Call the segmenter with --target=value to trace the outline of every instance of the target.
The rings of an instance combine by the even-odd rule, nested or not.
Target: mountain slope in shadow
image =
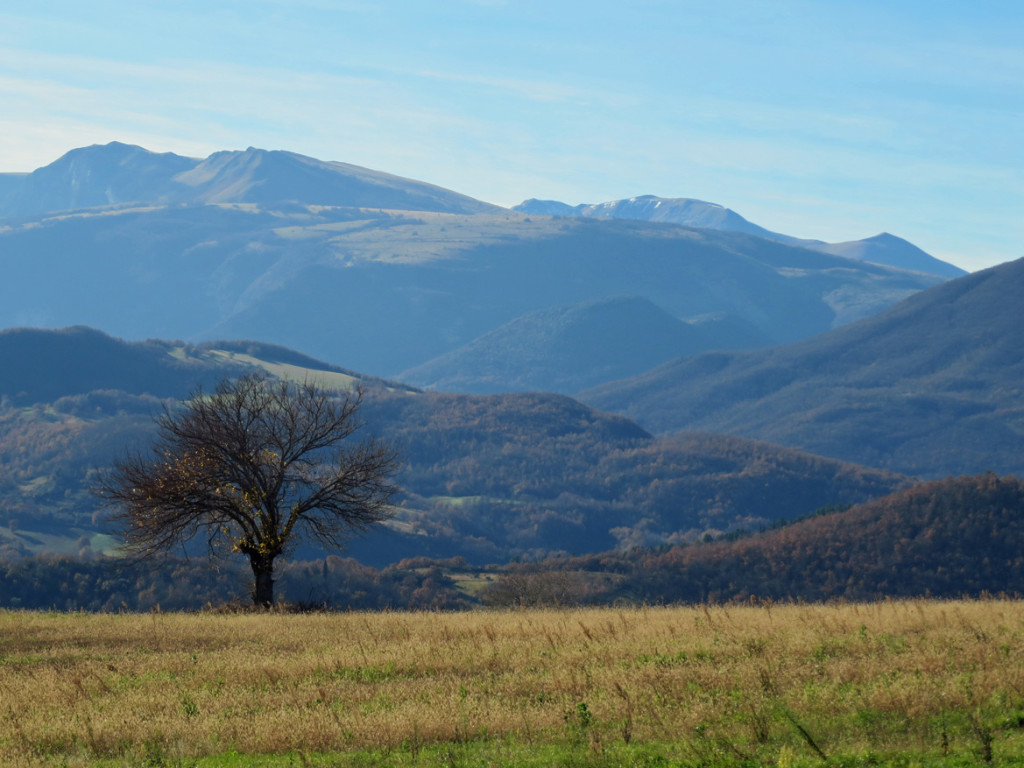
[[[681,429],[701,429],[761,439],[859,463],[929,477],[993,470],[1002,473],[1024,473],[1024,334],[1024,307],[1018,299],[1024,289],[1024,259],[962,277],[910,297],[878,315],[793,344],[752,351],[708,354],[674,361],[635,378],[607,384],[580,394],[587,403],[629,416],[651,430],[663,433]]]

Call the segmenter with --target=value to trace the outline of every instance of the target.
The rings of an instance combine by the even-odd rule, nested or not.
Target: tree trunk
[[[272,607],[274,602],[274,581],[273,577],[274,557],[266,555],[254,554],[249,557],[254,576],[253,600],[256,607],[267,608]]]

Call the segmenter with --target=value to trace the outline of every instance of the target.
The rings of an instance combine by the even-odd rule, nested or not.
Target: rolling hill
[[[8,371],[25,371],[25,381],[9,375],[0,382],[0,471],[0,554],[10,557],[44,551],[91,552],[109,548],[95,498],[87,491],[94,473],[126,449],[144,447],[152,437],[154,414],[198,385],[257,366],[277,375],[318,378],[329,386],[346,386],[358,378],[366,391],[363,414],[369,427],[399,447],[405,462],[397,481],[405,489],[392,524],[351,545],[350,554],[379,566],[411,556],[465,557],[478,564],[562,552],[578,554],[640,543],[651,545],[684,541],[803,515],[828,504],[853,503],[882,495],[909,482],[903,477],[741,439],[695,434],[656,439],[629,420],[596,411],[564,396],[542,393],[477,396],[428,393],[335,368],[282,349],[249,342],[222,342],[199,346],[157,341],[128,343],[82,328],[61,332],[9,331],[0,335]],[[79,384],[67,362],[92,359],[95,367]]]
[[[255,342],[217,342],[203,346],[157,340],[127,343],[84,325],[53,331],[27,328],[0,330],[0,358],[5,364],[0,370],[0,394],[12,405],[21,407],[103,390],[112,390],[161,398],[182,398],[198,386],[209,389],[211,384],[226,376],[235,376],[259,366],[273,375],[285,375],[294,370],[298,377],[317,380],[325,386],[345,386],[355,380],[378,386],[384,385],[382,381],[333,366],[284,348]]]
[[[32,174],[0,175],[0,327],[89,325],[121,337],[180,339],[195,342],[224,338],[252,338],[290,348],[355,369],[390,378],[468,345],[501,327],[507,345],[525,347],[537,313],[607,300],[642,298],[677,320],[693,324],[713,317],[736,327],[757,328],[756,343],[785,343],[870,315],[944,278],[821,253],[743,233],[630,220],[533,216],[497,208],[433,186],[377,172],[285,153],[257,150],[217,153],[204,160],[157,154],[121,144],[78,149]],[[631,340],[639,358],[663,359],[663,350],[639,348],[663,343],[640,332]],[[574,361],[574,368],[601,371],[608,363],[597,356]],[[581,344],[600,352],[599,322]],[[570,370],[551,370],[551,381],[576,375]],[[722,345],[716,334],[703,334],[707,344]],[[512,381],[493,383],[496,388],[515,389]],[[517,327],[528,335],[513,341]]]
[[[750,598],[863,601],[899,597],[929,597],[941,598],[1024,593],[1024,560],[1019,556],[1024,533],[1024,484],[1019,479],[988,474],[953,478],[919,485],[845,511],[824,514],[748,538],[674,549],[667,553],[644,553],[633,560],[634,573],[622,588],[636,599],[703,601],[744,601]]]
[[[1019,297],[1024,288],[1024,259],[962,277],[913,296],[875,316],[794,344],[753,351],[710,353],[673,361],[638,377],[596,387],[580,395],[587,403],[633,418],[648,429],[660,433],[696,429],[732,434],[797,447],[820,454],[924,477],[974,473],[990,469],[1002,473],[1024,473],[1024,408],[1021,397],[1024,374],[1024,312]]]

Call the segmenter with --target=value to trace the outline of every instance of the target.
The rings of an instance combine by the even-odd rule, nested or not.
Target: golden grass
[[[785,756],[794,751],[875,750],[912,748],[934,753],[958,746],[980,750],[1011,738],[1024,719],[1024,603],[996,600],[972,602],[890,602],[868,605],[695,607],[435,613],[93,615],[0,612],[0,764],[65,761],[72,765],[138,753],[140,746],[157,744],[169,754],[196,757],[234,750],[248,754],[352,749],[502,737],[535,744],[575,740],[597,750],[601,744],[643,741],[711,746],[740,754]]]

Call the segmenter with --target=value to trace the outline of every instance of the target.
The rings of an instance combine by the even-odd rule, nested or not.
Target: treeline
[[[991,594],[1024,594],[1024,483],[1015,478],[987,474],[926,483],[850,509],[831,507],[798,522],[765,531],[680,546],[635,549],[578,557],[559,557],[478,569],[459,558],[443,560],[416,557],[379,570],[342,557],[284,564],[279,573],[278,590],[285,602],[298,606],[363,609],[399,608],[456,610],[478,606],[593,605],[622,603],[731,602],[755,599],[825,601],[927,596],[945,598]],[[197,609],[207,605],[246,604],[249,575],[237,563],[212,569],[202,561],[169,564],[165,570],[115,569],[111,562],[53,558],[29,558],[0,567],[0,607],[108,610]]]
[[[512,591],[509,601],[531,603],[553,575],[574,580],[590,603],[623,600],[648,603],[745,601],[751,598],[818,601],[843,599],[855,601],[922,596],[951,598],[986,594],[1024,594],[1024,484],[1018,478],[986,474],[926,483],[847,510],[838,509],[746,537],[729,537],[700,545],[546,560],[520,569],[516,576],[521,592]]]
[[[106,558],[87,560],[65,556],[47,555],[0,563],[0,607],[11,609],[112,612],[129,611],[220,609],[251,606],[251,573],[238,562],[212,564],[204,560],[168,560],[142,564],[129,564]],[[352,609],[356,610],[417,609],[459,610],[471,607],[474,603],[456,590],[453,579],[442,568],[453,563],[435,562],[428,567],[412,568],[402,564],[380,570],[365,566],[350,558],[332,556],[320,561],[283,563],[276,573],[277,591],[283,605],[299,609]]]

